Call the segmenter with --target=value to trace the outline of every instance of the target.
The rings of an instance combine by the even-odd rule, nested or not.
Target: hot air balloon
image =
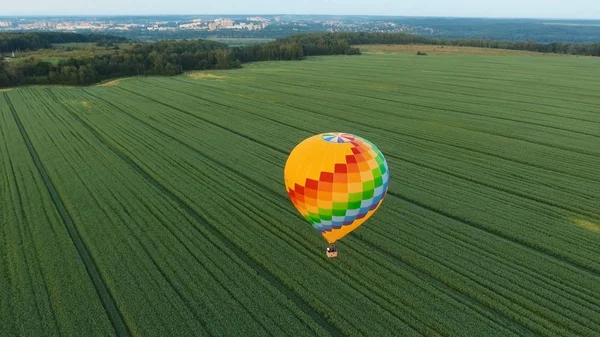
[[[313,227],[319,231],[329,244],[326,253],[328,257],[337,257],[336,241],[342,238],[360,226],[376,212],[387,192],[390,177],[387,163],[382,153],[374,144],[363,138],[349,133],[332,132],[315,135],[300,142],[291,152],[285,164],[284,175],[285,184],[290,200],[297,210]]]

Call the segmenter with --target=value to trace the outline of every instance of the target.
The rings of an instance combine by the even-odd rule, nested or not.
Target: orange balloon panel
[[[388,165],[383,155],[376,146],[363,138],[350,134],[337,132],[320,134],[306,139],[296,146],[290,154],[286,163],[284,173],[286,188],[293,204],[306,220],[319,230],[329,243],[334,243],[365,222],[379,207],[387,191],[389,183]]]

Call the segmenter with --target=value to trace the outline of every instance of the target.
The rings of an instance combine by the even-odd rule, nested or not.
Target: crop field
[[[469,55],[419,56],[395,52],[378,55],[330,56],[299,61],[254,63],[237,70],[156,78],[128,78],[108,85],[79,88],[27,87],[0,92],[0,336],[420,336],[594,336],[600,333],[600,58]],[[288,153],[302,140],[314,134],[335,131],[354,133],[375,143],[387,158],[391,176],[390,190],[378,212],[365,224],[337,243],[340,257],[329,260],[325,255],[326,241],[294,209],[284,188],[283,169]]]

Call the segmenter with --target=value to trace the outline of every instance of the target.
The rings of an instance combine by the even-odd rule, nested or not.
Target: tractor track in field
[[[69,110],[69,112],[76,120],[102,143],[106,146],[124,161],[148,183],[174,202],[194,220],[205,228],[221,242],[242,261],[252,268],[263,278],[276,288],[299,308],[332,336],[342,336],[341,332],[332,323],[327,320],[307,302],[299,296],[266,267],[254,259],[249,255],[240,247],[217,229],[203,216],[195,211],[190,205],[165,186],[156,180],[145,170],[123,152],[106,140],[104,136],[76,114]],[[142,95],[140,95],[146,98],[169,107],[171,106]],[[126,90],[132,93],[137,95],[137,93]],[[204,122],[214,124],[209,121]],[[236,132],[223,128],[231,132]]]
[[[105,310],[117,335],[123,337],[127,337],[131,336],[131,332],[117,306],[115,301],[106,284],[87,247],[81,237],[61,198],[52,182],[23,125],[14,107],[7,94],[8,93],[4,93],[5,100],[7,101],[9,108],[23,138],[29,153],[44,183],[56,209],[59,214],[61,219],[67,228],[68,233],[84,265]]]

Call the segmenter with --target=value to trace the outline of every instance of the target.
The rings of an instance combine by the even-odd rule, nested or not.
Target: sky
[[[295,1],[277,0],[256,0],[250,1],[234,0],[101,0],[1,0],[0,16],[13,15],[126,15],[167,14],[319,14],[346,15],[432,16],[477,17],[532,18],[600,19],[600,0],[299,0]]]

